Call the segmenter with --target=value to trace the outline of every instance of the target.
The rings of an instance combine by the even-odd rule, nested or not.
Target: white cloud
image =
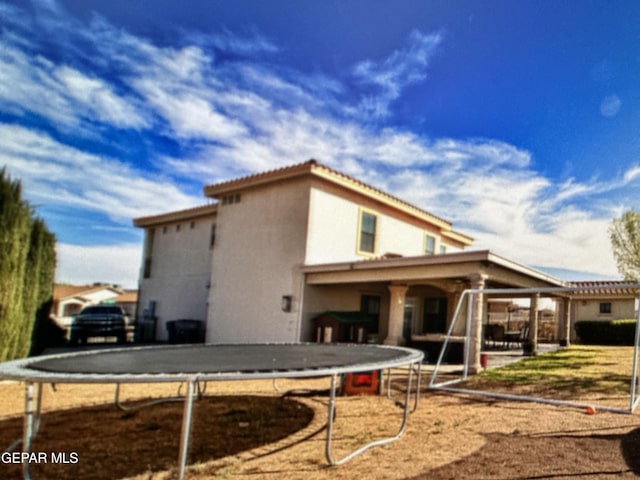
[[[616,95],[610,95],[603,99],[600,106],[600,110],[601,114],[605,117],[612,117],[617,115],[621,109],[622,103],[621,99]]]
[[[89,131],[86,121],[96,121],[120,128],[139,128],[146,127],[150,124],[134,106],[139,103],[130,97],[117,95],[112,86],[97,78],[92,78],[68,66],[57,66],[47,59],[40,56],[32,58],[28,52],[5,42],[0,52],[0,106],[7,110],[22,113],[34,113],[48,119],[53,124],[64,130],[80,127]]]
[[[58,142],[47,134],[15,125],[0,124],[0,164],[8,165],[10,174],[23,182],[27,196],[36,204],[53,204],[88,211],[99,212],[120,223],[129,223],[131,218],[165,210],[186,208],[202,203],[202,199],[184,194],[170,181],[153,177],[117,160],[88,153]]]
[[[169,124],[174,135],[184,139],[205,139],[213,141],[226,141],[230,138],[240,135],[246,132],[244,127],[241,123],[218,111],[213,104],[195,92],[191,93],[183,91],[172,91],[164,89],[158,83],[145,80],[138,82],[136,86],[145,99],[148,105],[153,107]]]
[[[70,107],[76,112],[84,112],[83,116],[89,119],[95,119],[119,128],[149,128],[149,122],[132,106],[135,102],[130,99],[120,97],[114,92],[112,87],[99,79],[89,77],[75,69],[66,66],[62,66],[55,69],[51,74],[59,81],[61,90],[65,93],[70,102]]]
[[[58,10],[56,18],[39,23],[74,63],[49,58],[37,51],[37,38],[28,36],[28,20],[16,22],[24,28],[0,33],[0,107],[8,115],[34,114],[48,124],[49,131],[81,129],[81,134],[89,134],[88,126],[139,131],[143,141],[154,142],[150,135],[163,135],[179,145],[171,153],[151,148],[153,158],[145,159],[161,170],[145,171],[135,166],[136,158],[115,159],[80,149],[51,133],[0,123],[0,165],[7,164],[12,175],[23,180],[25,191],[37,202],[108,215],[117,225],[129,225],[132,217],[190,207],[204,202],[203,198],[185,193],[183,187],[211,183],[314,158],[454,222],[454,228],[476,237],[476,248],[490,248],[521,263],[615,274],[606,231],[612,207],[597,197],[606,192],[623,192],[640,175],[636,166],[614,180],[580,182],[572,178],[555,182],[536,171],[531,152],[497,139],[470,138],[432,138],[405,129],[361,123],[362,116],[384,118],[407,86],[424,80],[431,61],[443,41],[442,35],[413,32],[406,44],[384,59],[359,62],[353,70],[360,92],[355,102],[344,97],[350,88],[339,79],[289,70],[277,64],[277,47],[257,34],[242,39],[228,32],[208,37],[200,36],[177,46],[160,46],[115,27],[96,17],[89,26],[67,20]],[[119,282],[117,276],[136,279],[141,245],[77,247],[64,242],[60,246],[60,280]],[[622,102],[614,95],[603,101],[603,114],[617,114]],[[220,62],[215,53],[220,50],[242,54]],[[91,264],[93,256],[110,260],[103,266]],[[95,278],[101,267],[115,270]]]
[[[73,245],[64,243],[57,243],[56,248],[57,261],[56,276],[56,282],[61,283],[84,284],[91,284],[95,282],[101,282],[120,285],[125,288],[137,288],[138,276],[141,263],[142,247],[138,244],[100,245],[84,246]]]
[[[442,35],[438,33],[426,35],[418,31],[412,32],[406,45],[402,48],[395,51],[383,61],[366,60],[359,63],[353,69],[354,76],[363,84],[375,86],[377,91],[362,100],[360,109],[366,116],[381,117],[387,116],[389,112],[389,104],[400,96],[402,89],[408,85],[424,80],[426,76],[426,69],[442,40]]]
[[[632,181],[640,176],[640,166],[634,166],[626,171],[624,175],[624,183],[628,183]]]

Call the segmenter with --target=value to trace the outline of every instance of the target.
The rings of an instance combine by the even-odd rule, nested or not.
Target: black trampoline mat
[[[415,352],[405,348],[393,348],[370,345],[322,344],[247,344],[243,345],[212,345],[164,346],[144,348],[126,348],[108,351],[103,350],[46,358],[29,363],[27,368],[56,374],[141,375],[216,374],[308,371],[330,369],[357,369],[363,366],[399,362],[410,359]]]

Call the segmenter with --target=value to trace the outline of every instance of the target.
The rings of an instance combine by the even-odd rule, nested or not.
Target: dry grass
[[[629,408],[630,391],[633,351],[633,347],[573,346],[572,347],[547,354],[526,358],[516,363],[494,370],[488,370],[466,382],[463,387],[477,390],[484,390],[503,393],[518,393],[551,399],[591,404],[597,407],[608,407],[622,409]]]
[[[422,391],[419,408],[410,418],[406,434],[390,446],[374,448],[341,467],[327,467],[324,455],[325,424],[327,416],[327,396],[299,397],[283,401],[268,381],[209,383],[207,398],[197,403],[188,479],[215,479],[320,480],[372,478],[381,479],[437,479],[637,478],[640,462],[636,452],[639,439],[638,416],[603,413],[588,415],[582,410],[518,402],[494,401]],[[112,405],[113,385],[60,385],[57,392],[45,388],[43,427],[33,448],[67,452],[78,451],[80,463],[53,470],[53,465],[33,466],[34,478],[127,478],[141,480],[174,478],[182,403],[172,403],[146,408],[133,415],[120,412]],[[334,452],[339,457],[367,441],[394,433],[400,421],[400,410],[383,396],[342,397],[338,400]],[[0,442],[7,444],[20,434],[23,406],[22,385],[12,383],[0,384]],[[126,385],[122,392],[128,400],[176,394],[177,385]],[[280,381],[280,389],[327,389],[327,380]],[[0,464],[0,478],[19,478],[19,470]]]

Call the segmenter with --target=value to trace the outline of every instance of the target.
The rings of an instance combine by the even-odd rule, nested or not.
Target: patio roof
[[[562,287],[567,286],[563,281],[539,271],[502,257],[488,250],[482,250],[425,256],[382,258],[359,261],[327,264],[307,265],[302,268],[307,284],[314,285],[367,282],[385,282],[409,284],[418,284],[431,280],[466,280],[470,275],[479,274],[486,276],[486,286],[496,288],[504,287],[523,288]]]

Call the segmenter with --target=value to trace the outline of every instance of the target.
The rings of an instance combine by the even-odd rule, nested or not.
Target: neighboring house
[[[629,288],[613,288],[628,284],[628,282],[618,281],[582,281],[578,282],[570,282],[571,286],[579,287],[583,290],[572,293],[571,312],[571,340],[576,340],[575,322],[583,320],[611,320],[636,318],[638,306],[637,302],[638,294],[637,290]]]
[[[450,222],[312,160],[304,163],[204,187],[204,194],[215,203],[203,207],[134,219],[134,225],[146,231],[139,289],[139,317],[143,311],[158,318],[156,339],[167,339],[166,322],[184,317],[204,321],[208,343],[315,341],[314,318],[327,311],[359,311],[378,318],[367,340],[387,344],[417,343],[441,339],[452,319],[454,309],[462,292],[468,288],[544,287],[563,286],[559,280],[488,251],[466,251],[473,239],[453,229]],[[481,325],[486,313],[481,301],[472,307],[475,325],[472,336],[480,345]],[[479,363],[479,349],[471,354]]]
[[[112,303],[122,307],[129,318],[132,322],[135,318],[137,305],[138,295],[138,291],[135,289],[123,289],[121,294],[113,299],[108,300],[102,303]]]
[[[53,292],[53,301],[51,313],[51,318],[61,327],[68,329],[74,316],[80,312],[86,306],[104,303],[112,303],[122,306],[125,310],[130,318],[134,318],[137,299],[137,290],[124,290],[118,286],[101,284],[83,285],[55,284]]]

